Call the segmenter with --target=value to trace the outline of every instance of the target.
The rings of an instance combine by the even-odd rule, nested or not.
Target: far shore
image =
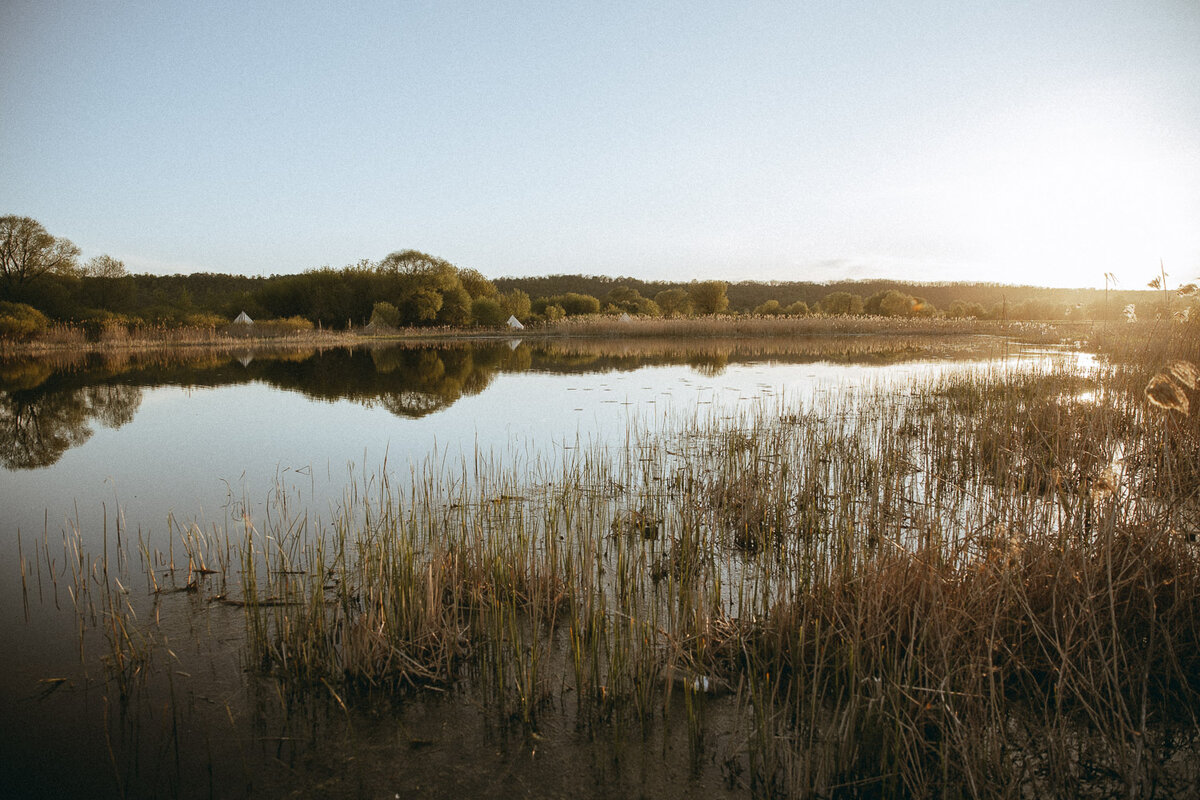
[[[71,352],[149,351],[166,349],[261,350],[307,346],[324,348],[419,342],[540,340],[568,338],[740,338],[850,335],[960,336],[965,335],[1004,335],[1042,344],[1081,339],[1105,322],[1039,322],[962,319],[835,316],[782,317],[718,316],[697,318],[643,318],[593,317],[517,328],[434,328],[319,330],[261,334],[252,325],[217,328],[179,327],[106,331],[97,339],[90,338],[80,326],[59,326],[26,341],[0,340],[0,358],[20,358]]]

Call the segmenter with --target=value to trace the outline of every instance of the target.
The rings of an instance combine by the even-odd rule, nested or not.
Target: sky
[[[411,247],[493,277],[579,273],[648,279],[981,281],[1058,286],[1103,286],[1106,271],[1124,288],[1141,288],[1164,264],[1170,285],[1200,277],[1200,0],[981,2],[358,2],[75,2],[0,0],[0,214],[31,216],[90,255],[112,254],[134,272],[279,274],[377,259]]]

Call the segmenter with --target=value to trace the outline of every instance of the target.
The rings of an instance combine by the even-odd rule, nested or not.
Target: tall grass
[[[347,332],[313,330],[310,322],[291,319],[262,321],[251,326],[231,325],[132,325],[109,323],[92,327],[61,323],[51,327],[45,332],[25,340],[0,337],[0,357],[8,358],[83,353],[141,352],[162,350],[200,349],[243,350],[249,347],[344,346],[358,341],[358,336]]]
[[[927,335],[1000,334],[1031,341],[1058,342],[1065,331],[1087,330],[1090,326],[1020,322],[987,321],[971,319],[841,316],[760,316],[754,315],[656,318],[646,317],[626,318],[594,315],[568,318],[536,330],[574,336],[606,336],[615,338],[662,337],[732,337],[797,336],[827,334],[856,335]]]
[[[482,456],[450,469],[431,464],[400,485],[387,473],[350,484],[334,519],[318,527],[304,510],[281,508],[265,531],[252,525],[218,536],[180,535],[180,559],[144,548],[153,591],[166,592],[170,579],[213,602],[242,607],[248,631],[246,665],[297,690],[328,694],[347,705],[363,694],[451,690],[482,699],[502,718],[534,732],[565,707],[588,730],[643,730],[682,707],[694,756],[708,749],[716,705],[731,708],[739,743],[715,756],[757,796],[982,797],[1092,795],[1169,796],[1195,788],[1200,680],[1200,499],[1198,414],[1166,410],[1146,401],[1143,379],[1121,364],[1084,369],[1066,361],[1034,370],[985,369],[917,382],[904,393],[883,385],[807,401],[750,407],[731,418],[698,415],[634,434],[621,447],[583,447],[502,466]],[[137,651],[137,641],[116,629],[113,652]],[[87,581],[83,558],[73,577]]]

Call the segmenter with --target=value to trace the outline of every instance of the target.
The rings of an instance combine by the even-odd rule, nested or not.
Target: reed
[[[201,350],[214,349],[219,351],[244,350],[249,347],[277,348],[282,347],[325,347],[346,346],[360,341],[361,337],[353,333],[311,329],[283,320],[264,322],[245,327],[229,325],[209,326],[183,326],[106,324],[92,330],[88,326],[62,323],[54,325],[44,333],[23,341],[0,337],[0,358],[37,357],[88,353],[108,354],[124,352],[141,353],[163,350]]]
[[[623,445],[584,447],[500,463],[483,454],[455,467],[433,459],[401,486],[389,473],[352,480],[334,517],[323,524],[281,501],[261,531],[247,517],[241,531],[207,535],[187,527],[174,531],[181,559],[139,544],[151,592],[182,584],[210,602],[240,605],[246,619],[246,665],[294,690],[329,694],[343,707],[373,693],[450,691],[481,698],[506,722],[537,732],[549,713],[568,713],[591,731],[642,730],[682,709],[694,758],[710,749],[717,704],[730,709],[741,744],[722,756],[753,794],[954,797],[1169,794],[1188,788],[1200,730],[1200,496],[1197,411],[1150,402],[1145,375],[1162,369],[1194,401],[1194,370],[1180,364],[1184,343],[1166,341],[1146,362],[1079,365],[1067,359],[1035,370],[984,369],[916,383],[754,406],[728,418],[697,413],[634,432]],[[66,542],[63,559],[80,619],[105,627],[117,687],[136,680],[148,649],[132,605],[113,591],[97,606],[84,589],[114,582]]]
[[[662,318],[642,317],[627,318],[596,315],[568,318],[536,330],[574,336],[604,336],[614,338],[665,337],[719,338],[798,336],[811,335],[916,335],[1000,334],[1026,341],[1059,342],[1065,332],[1086,330],[1091,326],[1022,322],[983,321],[974,319],[837,316],[818,315],[799,317],[742,315],[724,315]]]

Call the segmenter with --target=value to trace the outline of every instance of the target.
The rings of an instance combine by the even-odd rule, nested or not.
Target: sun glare
[[[1197,160],[1197,153],[1175,145],[1160,130],[1077,117],[1054,116],[1037,118],[989,154],[968,194],[975,199],[958,210],[979,246],[1012,282],[1072,286],[1097,286],[1105,272],[1116,273],[1125,285],[1136,285],[1157,266],[1159,258],[1176,262],[1179,270],[1189,269],[1198,247],[1194,222],[1200,215],[1196,198],[1181,176],[1195,171],[1182,169],[1184,162]]]

